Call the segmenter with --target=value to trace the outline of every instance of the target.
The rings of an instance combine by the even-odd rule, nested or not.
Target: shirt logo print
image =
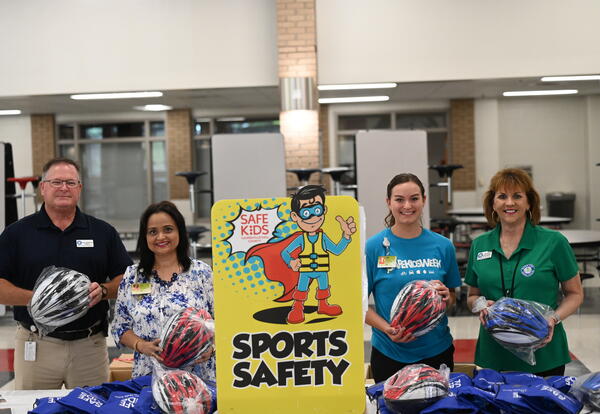
[[[532,264],[525,264],[527,265],[523,265],[520,270],[522,275],[526,277],[528,277],[532,276],[535,272],[535,266]]]

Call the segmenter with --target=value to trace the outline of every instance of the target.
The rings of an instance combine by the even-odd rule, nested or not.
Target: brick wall
[[[312,77],[316,82],[317,76],[316,39],[316,25],[315,0],[277,0],[278,59],[279,67],[279,77]]]
[[[450,164],[462,164],[465,168],[454,171],[452,185],[454,190],[471,191],[476,190],[475,169],[475,154],[474,131],[474,99],[462,99],[458,100],[451,100],[450,105],[450,126],[452,147]]]
[[[317,78],[316,27],[315,0],[277,0],[278,56],[278,72],[280,78],[298,77],[313,78],[312,87],[316,90]],[[312,168],[319,167],[319,110],[294,110],[280,113],[280,127],[285,140],[286,162],[286,168]],[[287,173],[287,187],[298,186],[297,176]],[[312,174],[311,183],[320,183],[320,174]],[[314,89],[313,96],[316,101],[317,93]],[[315,101],[313,108],[319,108]]]
[[[56,127],[54,114],[42,114],[38,115],[30,115],[31,125],[32,151],[32,167],[34,175],[41,175],[43,165],[49,160],[57,156],[56,151]]]
[[[168,175],[170,194],[170,199],[176,199],[189,198],[189,186],[185,178],[175,176],[175,172],[186,171],[191,171],[193,167],[192,128],[191,110],[187,109],[167,110],[166,123],[167,153],[168,159]]]

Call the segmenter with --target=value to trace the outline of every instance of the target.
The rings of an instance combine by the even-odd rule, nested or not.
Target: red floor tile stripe
[[[14,367],[13,363],[14,359],[14,349],[0,349],[0,372],[12,372],[14,371]]]
[[[454,358],[454,363],[473,363],[474,360],[476,341],[475,339],[455,339],[453,342],[455,347]]]

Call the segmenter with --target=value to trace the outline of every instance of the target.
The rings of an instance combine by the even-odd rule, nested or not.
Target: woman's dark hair
[[[425,197],[425,190],[423,185],[420,179],[415,175],[411,173],[402,173],[393,177],[387,186],[387,200],[391,199],[392,191],[395,186],[401,184],[405,183],[410,182],[417,184],[421,192],[422,197]],[[390,228],[394,226],[395,220],[391,211],[390,210],[384,220],[386,225],[386,226]]]
[[[148,228],[148,222],[150,217],[154,214],[162,212],[168,214],[175,222],[178,230],[179,238],[179,242],[176,250],[178,261],[184,271],[189,270],[191,263],[189,256],[189,242],[184,218],[175,205],[169,201],[163,201],[152,204],[145,210],[140,219],[139,233],[138,238],[136,251],[140,258],[139,268],[142,275],[147,277],[151,274],[154,264],[154,253],[149,249],[146,237]]]
[[[520,190],[525,192],[529,205],[528,216],[531,223],[535,225],[539,224],[541,216],[540,201],[540,197],[533,185],[533,181],[527,172],[521,169],[513,168],[508,168],[498,171],[492,178],[488,189],[485,194],[483,204],[485,216],[490,226],[495,227],[499,222],[498,214],[494,215],[493,205],[496,192],[500,190]]]

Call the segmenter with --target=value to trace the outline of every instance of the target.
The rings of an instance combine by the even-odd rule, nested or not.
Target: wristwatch
[[[557,325],[560,323],[561,323],[561,319],[559,315],[555,312],[551,317],[554,321],[556,326]]]
[[[107,298],[108,292],[108,290],[105,285],[102,284],[98,285],[101,287],[102,293],[101,299],[103,300]]]

